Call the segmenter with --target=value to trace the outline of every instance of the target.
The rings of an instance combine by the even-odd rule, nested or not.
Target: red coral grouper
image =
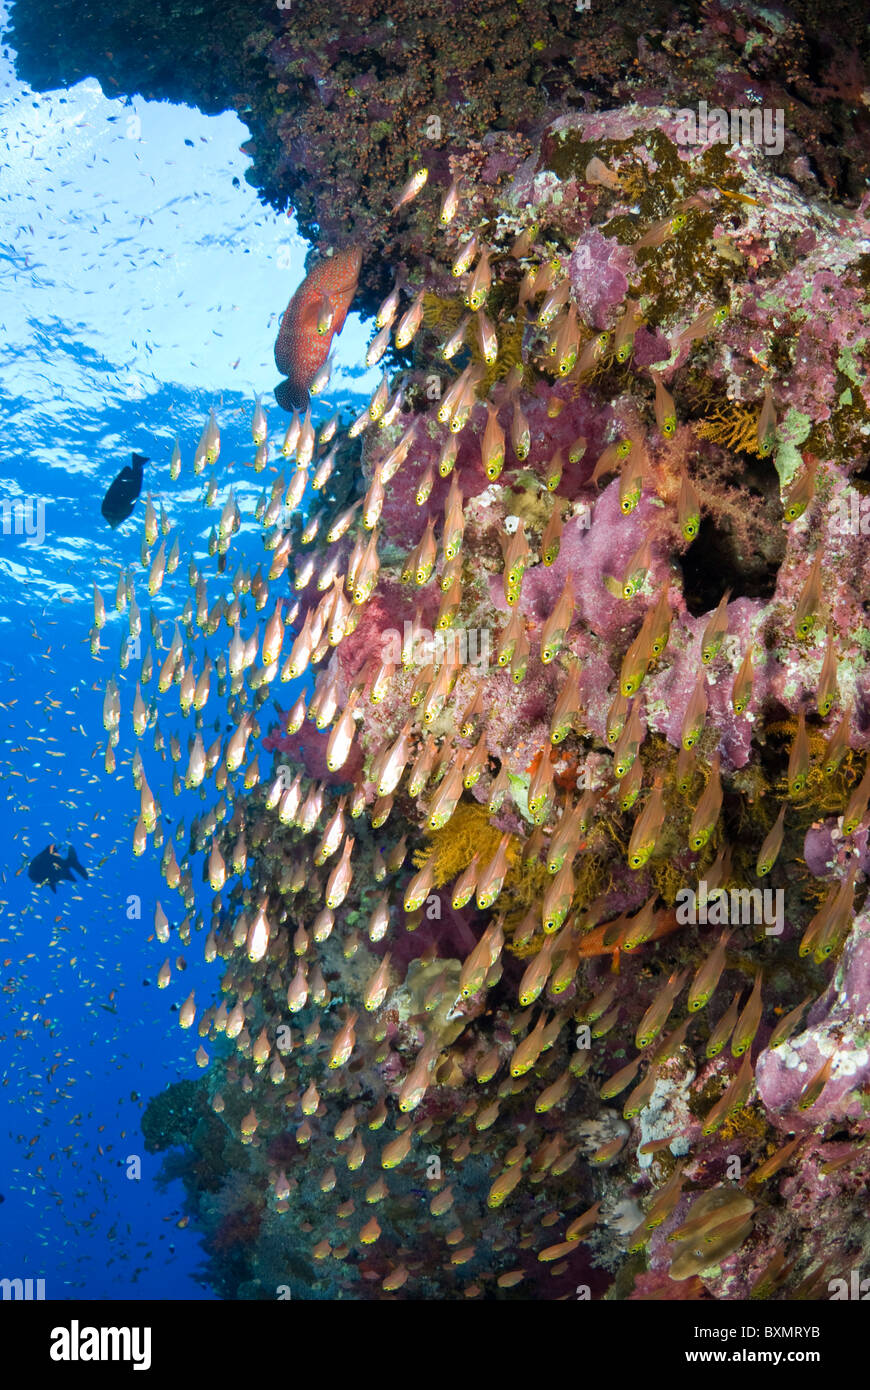
[[[288,411],[293,409],[304,410],[308,405],[310,385],[328,356],[333,336],[341,332],[349,308],[355,295],[363,255],[359,248],[349,248],[318,261],[295,292],[282,318],[280,331],[275,344],[275,360],[279,370],[286,378],[275,389],[274,394],[279,406]]]

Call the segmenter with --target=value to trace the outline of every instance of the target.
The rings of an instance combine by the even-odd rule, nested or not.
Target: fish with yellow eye
[[[722,934],[710,953],[698,969],[692,982],[689,991],[687,1006],[691,1013],[695,1013],[706,1006],[716,989],[725,966],[727,947],[733,933],[733,930],[725,930]]]
[[[762,1011],[761,987],[762,983],[762,972],[758,968],[752,991],[735,1025],[731,1041],[731,1055],[736,1058],[742,1056],[751,1046],[761,1021]]]
[[[826,717],[835,703],[838,693],[838,660],[833,631],[829,631],[828,640],[816,690],[816,704],[820,716]]]
[[[694,688],[686,709],[681,729],[681,744],[684,749],[691,750],[699,738],[705,724],[708,704],[706,673],[702,670],[699,674]]]
[[[770,873],[778,857],[784,837],[784,823],[787,803],[783,803],[776,820],[765,838],[757,857],[755,873],[759,877],[763,877]]]
[[[519,637],[524,628],[524,620],[521,613],[517,611],[512,614],[500,636],[496,654],[497,665],[504,668],[510,664]]]
[[[398,1096],[398,1108],[403,1113],[408,1113],[419,1106],[428,1088],[439,1050],[437,1040],[424,1044],[413,1067],[404,1080]]]
[[[745,1106],[749,1098],[754,1080],[754,1071],[748,1051],[745,1055],[740,1070],[729,1085],[721,1098],[712,1108],[706,1117],[702,1129],[703,1136],[709,1137],[734,1113]]]
[[[814,942],[813,960],[820,966],[842,941],[851,926],[855,910],[855,880],[857,872],[857,860],[853,859],[851,868],[839,887],[830,911]]]
[[[761,457],[768,457],[773,450],[776,438],[776,421],[775,408],[770,387],[766,382],[764,390],[764,398],[757,425],[757,444],[758,452]]]
[[[492,482],[498,478],[502,470],[505,454],[505,434],[498,420],[498,408],[490,403],[486,403],[487,423],[485,427],[481,448],[482,463],[488,479]]]
[[[432,853],[415,875],[413,875],[406,888],[403,903],[406,914],[412,913],[423,904],[430,893],[434,884],[435,864],[435,855]]]
[[[633,1081],[643,1059],[642,1053],[636,1057],[609,1078],[601,1087],[599,1093],[602,1100],[609,1100],[615,1098]]]
[[[575,720],[579,718],[581,707],[579,681],[579,669],[575,667],[570,670],[563,683],[556,701],[551,719],[550,736],[551,743],[555,745],[563,741],[572,728]]]
[[[773,1154],[751,1172],[746,1183],[761,1183],[771,1177],[789,1162],[798,1147],[804,1140],[804,1135],[799,1135],[782,1146]]]
[[[439,456],[438,467],[439,477],[446,478],[451,474],[455,465],[459,442],[455,436],[451,435],[446,439]]]
[[[519,519],[515,528],[506,541],[502,538],[502,546],[504,557],[504,569],[503,584],[505,597],[510,606],[514,606],[518,598],[524,572],[531,558],[528,543],[525,536],[524,521]]]
[[[481,868],[478,880],[475,900],[479,910],[483,910],[491,906],[501,891],[508,869],[508,849],[512,836],[506,832],[502,837],[495,853],[489,863]]]
[[[634,250],[657,248],[676,235],[686,226],[688,216],[683,212],[669,215],[655,223],[633,246]]]
[[[440,350],[445,361],[450,361],[462,348],[471,319],[471,315],[465,315],[449,338],[445,341]]]
[[[709,779],[693,815],[689,831],[689,846],[695,853],[699,852],[707,842],[716,826],[721,809],[723,794],[720,776],[720,756],[718,752],[714,755],[711,765]]]
[[[458,181],[454,179],[444,194],[439,212],[439,222],[440,226],[446,226],[453,220],[459,205],[459,186]]]
[[[625,600],[629,600],[636,596],[641,589],[649,573],[652,560],[652,548],[649,540],[645,539],[629,559],[620,587],[620,596]]]
[[[423,318],[424,290],[421,289],[415,297],[396,328],[394,340],[396,348],[401,349],[409,345],[418,331]]]
[[[391,211],[393,215],[416,198],[428,180],[428,169],[421,166],[408,180],[402,189],[397,200],[393,205]]]
[[[563,467],[563,454],[561,449],[557,449],[555,454],[547,466],[547,470],[544,479],[546,488],[550,492],[555,492],[558,487],[562,477]]]
[[[517,400],[514,401],[511,429],[511,443],[517,460],[521,462],[525,460],[529,454],[531,443],[531,435],[529,423]]]
[[[804,1087],[798,1098],[798,1108],[802,1111],[808,1110],[816,1103],[830,1078],[838,1053],[835,1049]]]
[[[472,312],[479,310],[485,302],[491,286],[492,278],[490,263],[490,253],[488,248],[483,248],[465,294],[465,303]]]
[[[650,1103],[658,1078],[656,1068],[651,1066],[645,1078],[635,1087],[626,1100],[622,1113],[625,1120],[629,1120],[635,1117]]]
[[[787,775],[789,792],[791,796],[798,796],[805,788],[810,768],[810,752],[806,724],[805,712],[801,709],[798,716],[798,724],[790,754]]]
[[[626,302],[625,310],[615,326],[614,333],[614,345],[616,361],[620,364],[624,364],[632,354],[635,334],[644,322],[644,318],[636,301],[629,298]]]
[[[572,381],[580,381],[585,376],[594,371],[607,352],[610,343],[611,333],[604,331],[587,341],[583,347],[571,376]]]
[[[656,848],[665,816],[665,808],[660,781],[656,780],[648,798],[635,821],[628,847],[628,864],[630,869],[637,871],[645,865]]]
[[[644,460],[642,455],[632,452],[623,460],[619,476],[619,500],[620,510],[623,515],[629,515],[637,506],[642,495],[645,478]]]
[[[532,1030],[517,1047],[511,1060],[510,1067],[511,1075],[516,1078],[525,1074],[534,1065],[544,1048],[546,1023],[545,1016],[543,1012]]]
[[[790,485],[785,494],[784,501],[784,519],[789,525],[803,515],[815,496],[815,491],[818,461],[815,457],[810,455],[808,465],[797,479]]]
[[[519,1184],[523,1176],[523,1165],[519,1163],[507,1168],[492,1182],[487,1198],[487,1204],[489,1208],[496,1209],[500,1207],[511,1193]]]
[[[556,940],[554,936],[548,936],[540,950],[529,961],[520,983],[518,996],[521,1007],[527,1008],[538,998],[545,986],[552,970],[552,961]]]
[[[716,609],[709,620],[703,632],[701,644],[701,661],[704,666],[710,665],[714,660],[720,649],[724,638],[728,630],[727,606],[732,592],[729,588],[722,597]]]
[[[552,879],[545,892],[542,904],[542,922],[544,933],[549,936],[560,930],[569,910],[575,893],[575,882],[571,862],[567,860],[556,876]]]
[[[366,1011],[375,1012],[383,1002],[389,988],[389,971],[391,955],[388,951],[366,984],[363,1000]]]
[[[577,361],[579,348],[580,334],[575,307],[571,304],[559,329],[554,343],[558,375],[565,378],[573,369]]]
[[[467,272],[477,252],[478,239],[475,233],[461,248],[451,267],[451,272],[454,278],[459,278]]]
[[[620,947],[623,952],[631,953],[647,942],[655,937],[658,925],[657,916],[654,910],[654,904],[658,894],[654,891],[650,897],[629,921],[627,929],[621,937]]]
[[[498,355],[498,340],[495,327],[481,308],[476,315],[476,325],[478,345],[482,356],[487,365],[491,365],[496,362]]]
[[[437,554],[437,550],[434,535],[435,517],[430,517],[428,521],[416,553],[417,557],[414,572],[414,580],[419,587],[427,584],[434,570]]]
[[[799,640],[809,636],[818,618],[821,606],[822,597],[821,578],[822,549],[819,545],[809,573],[798,599],[795,612],[794,631]]]
[[[673,398],[663,385],[659,373],[654,373],[655,397],[654,408],[657,427],[662,435],[668,439],[674,435],[677,423],[675,406]]]
[[[541,559],[544,566],[548,567],[553,565],[559,554],[563,525],[562,501],[557,497],[541,538]]]
[[[870,797],[870,760],[867,766],[861,780],[852,793],[843,815],[842,826],[842,833],[847,836],[854,834],[865,818]]]
[[[732,689],[731,702],[734,713],[739,716],[743,714],[751,701],[754,682],[752,648],[750,644],[735,678]]]
[[[669,638],[672,617],[667,588],[663,588],[650,618],[650,647],[652,660],[657,660],[667,646]]]
[[[538,313],[537,326],[543,328],[548,327],[568,302],[571,288],[570,281],[566,277],[547,293]],[[548,351],[552,355],[556,352],[555,345],[552,341],[548,346]]]
[[[337,1034],[333,1043],[329,1063],[330,1069],[336,1069],[346,1064],[352,1054],[355,1044],[355,1026],[359,1017],[356,1012],[351,1012],[347,1020]]]
[[[603,477],[619,469],[632,451],[634,441],[630,438],[624,438],[610,444],[598,458],[589,481],[594,485]]]
[[[627,775],[634,763],[642,741],[644,732],[642,727],[638,702],[634,702],[630,715],[614,750],[614,761],[613,768],[614,776],[620,781]]]
[[[415,504],[422,507],[428,500],[434,485],[435,477],[435,469],[430,465],[426,470],[419,483],[415,495]]]
[[[852,706],[850,702],[836,728],[826,743],[823,761],[823,772],[826,777],[831,777],[838,769],[849,746]]]
[[[728,305],[717,307],[710,307],[704,310],[677,335],[672,345],[675,351],[679,352],[683,346],[687,345],[698,339],[703,338],[723,324],[729,313]]]
[[[711,1059],[719,1055],[732,1035],[739,1014],[739,1003],[742,990],[738,989],[735,993],[728,1007],[712,1031],[705,1050],[706,1058]]]
[[[639,761],[635,761],[628,773],[622,780],[619,792],[619,809],[624,813],[632,809],[638,798],[642,786],[643,776],[643,766]]]
[[[697,538],[700,529],[701,511],[699,494],[689,479],[686,470],[682,468],[677,508],[678,512],[678,522],[683,538],[690,542]]]
[[[635,1038],[635,1045],[641,1050],[649,1046],[661,1031],[690,972],[690,968],[686,967],[682,972],[673,972],[664,983],[643,1016],[638,1026]]]
[[[545,620],[541,634],[541,661],[545,664],[550,663],[555,657],[563,644],[571,625],[575,604],[573,578],[570,573],[566,580],[561,594],[550,616]]]
[[[586,847],[582,836],[584,832],[582,824],[585,809],[582,800],[572,808],[565,808],[556,829],[551,837],[546,863],[548,872],[554,875],[558,873],[570,852],[572,860],[580,850]]]

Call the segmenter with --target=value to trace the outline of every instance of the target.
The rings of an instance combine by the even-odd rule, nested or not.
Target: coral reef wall
[[[252,519],[226,505],[213,549],[223,557],[240,525],[262,526],[269,573],[240,577],[214,611],[189,601],[159,689],[204,672],[207,636],[236,732],[212,757],[194,742],[188,784],[214,784],[221,805],[194,828],[182,865],[164,850],[166,881],[192,911],[192,863],[202,855],[216,896],[205,956],[223,964],[220,1005],[179,1015],[199,1032],[203,1084],[154,1100],[146,1122],[152,1148],[173,1146],[224,1297],[393,1297],[814,1298],[867,1259],[870,931],[866,909],[870,726],[867,319],[870,248],[867,81],[860,46],[824,34],[808,8],[666,7],[638,19],[556,6],[475,4],[233,11],[235,31],[251,20],[204,101],[244,81],[256,182],[270,202],[294,205],[320,251],[361,248],[361,304],[379,310],[369,360],[383,363],[384,379],[356,422],[315,432],[309,414],[282,422],[284,461]],[[258,721],[274,680],[295,681],[310,678],[265,737]],[[191,100],[222,37],[215,30],[191,55]],[[124,89],[149,90],[128,47],[117,80]],[[276,761],[268,778],[241,765],[253,741]],[[301,500],[311,470],[305,518],[280,525],[281,499]],[[220,469],[209,425],[193,470]],[[243,642],[238,623],[268,606],[268,621]],[[269,456],[264,421],[254,420],[257,467]],[[317,508],[330,470],[343,502]],[[89,61],[74,50],[55,70],[67,76]]]

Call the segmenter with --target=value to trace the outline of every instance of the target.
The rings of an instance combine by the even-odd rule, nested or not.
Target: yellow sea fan
[[[429,293],[425,293],[423,299],[423,322],[427,328],[443,330],[446,337],[458,327],[464,312],[462,304],[458,297],[444,297]]]
[[[502,833],[490,824],[489,813],[486,807],[477,803],[464,801],[459,803],[445,826],[427,836],[428,846],[414,854],[413,861],[418,868],[435,852],[434,884],[440,887],[456,878],[469,864],[475,853],[479,853],[481,865],[492,858],[498,848]],[[510,862],[519,852],[519,840],[509,847],[508,856]]]
[[[727,406],[720,406],[709,416],[695,425],[696,434],[729,449],[755,454],[759,453],[757,433],[760,411],[754,407],[734,403]]]

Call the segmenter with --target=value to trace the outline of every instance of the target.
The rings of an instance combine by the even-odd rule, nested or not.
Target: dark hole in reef
[[[852,486],[859,484],[858,491],[865,495],[870,491],[870,457],[857,470],[850,475],[849,481]]]
[[[726,589],[731,589],[731,600],[741,597],[769,600],[775,592],[778,571],[784,557],[786,544],[778,492],[772,478],[773,470],[744,455],[738,472],[723,478],[726,483],[739,484],[747,505],[717,518],[703,515],[698,536],[681,558],[685,599],[691,616],[697,617],[707,613],[718,604]]]

